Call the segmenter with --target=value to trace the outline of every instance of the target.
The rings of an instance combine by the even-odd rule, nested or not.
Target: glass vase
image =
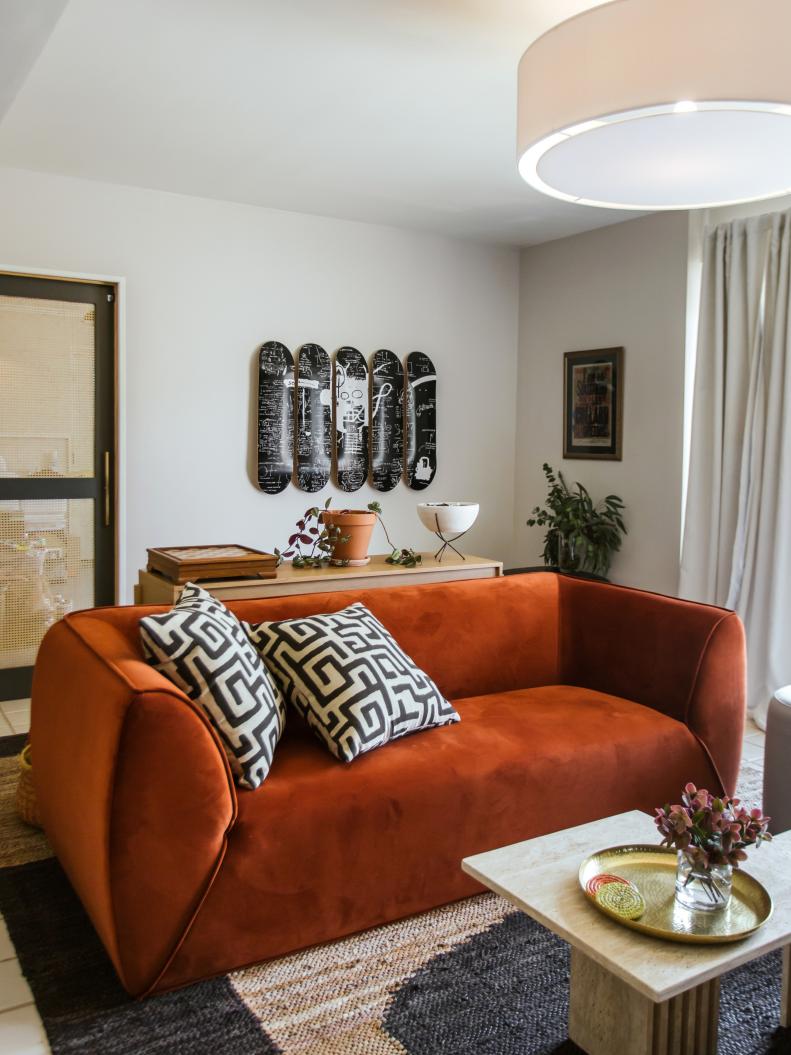
[[[677,857],[677,868],[675,888],[675,897],[677,902],[688,910],[709,912],[720,911],[728,905],[731,896],[732,884],[732,866],[728,864],[711,864],[708,868],[695,862],[687,851],[679,850]]]

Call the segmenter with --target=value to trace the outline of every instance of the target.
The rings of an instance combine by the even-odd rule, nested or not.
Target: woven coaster
[[[598,904],[612,912],[627,919],[637,920],[645,911],[645,902],[642,896],[631,884],[607,883],[599,888],[595,895],[595,899]]]
[[[591,878],[587,883],[585,888],[590,897],[594,897],[600,887],[609,883],[616,883],[632,885],[629,881],[619,876],[605,873],[599,874]]]

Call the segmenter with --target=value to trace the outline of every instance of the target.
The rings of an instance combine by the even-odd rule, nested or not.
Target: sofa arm
[[[127,990],[137,996],[147,991],[155,982],[187,932],[223,858],[228,832],[236,816],[236,796],[227,761],[212,728],[185,695],[130,650],[128,640],[111,624],[88,612],[68,617],[47,632],[39,652],[33,679],[31,737],[35,786],[45,831],[60,861],[93,922]]]
[[[746,671],[744,630],[736,613],[719,608],[613,585],[560,576],[560,669],[563,682],[584,686],[644,704],[686,724],[705,748],[726,792],[733,793],[738,772],[745,719]]]

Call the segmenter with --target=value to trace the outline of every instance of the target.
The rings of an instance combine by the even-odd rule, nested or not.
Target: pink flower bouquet
[[[730,865],[736,869],[747,857],[746,848],[772,839],[768,829],[770,818],[764,817],[759,809],[747,810],[737,798],[715,797],[704,789],[698,790],[693,783],[687,783],[682,796],[682,804],[656,808],[655,823],[662,836],[662,844],[686,852],[697,866],[708,869],[714,865]]]

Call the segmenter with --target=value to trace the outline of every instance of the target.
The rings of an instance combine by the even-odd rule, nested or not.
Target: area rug
[[[138,1003],[123,992],[88,920],[41,834],[18,821],[13,809],[17,753],[24,738],[0,739],[0,813],[0,906],[55,1055],[551,1055],[580,1055],[566,1034],[569,959],[567,945],[494,894],[480,895],[431,912]],[[791,1030],[779,1029],[780,958],[774,953],[723,978],[719,1055],[791,1055]]]
[[[748,805],[761,807],[763,796],[763,764],[752,760],[744,760],[740,769],[737,786],[737,795]]]

